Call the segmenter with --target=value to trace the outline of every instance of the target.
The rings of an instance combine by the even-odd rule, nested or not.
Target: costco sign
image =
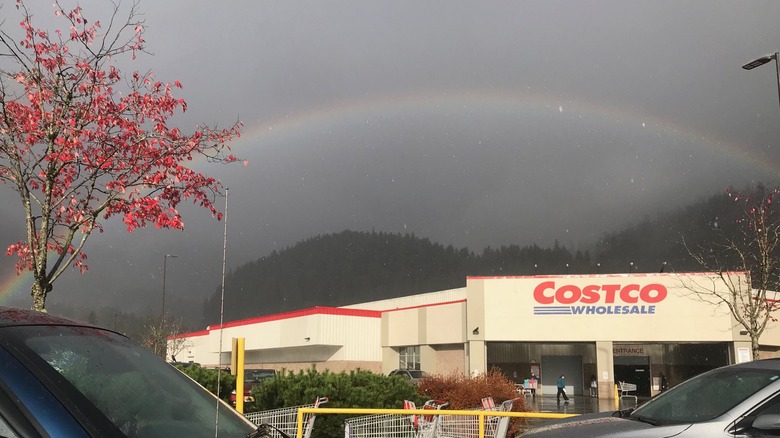
[[[534,306],[534,315],[568,315],[572,314],[619,315],[655,314],[656,304],[665,300],[668,294],[667,288],[663,284],[652,283],[644,285],[636,284],[597,284],[582,286],[567,284],[557,285],[555,281],[544,281],[536,286],[533,293],[534,299],[541,306]]]

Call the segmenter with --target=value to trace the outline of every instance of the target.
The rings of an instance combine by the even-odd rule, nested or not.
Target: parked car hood
[[[609,413],[584,415],[561,421],[550,422],[529,430],[521,435],[522,438],[557,438],[561,437],[594,438],[598,437],[613,438],[652,438],[671,437],[681,433],[692,425],[690,424],[681,424],[657,426],[632,419],[613,416]]]

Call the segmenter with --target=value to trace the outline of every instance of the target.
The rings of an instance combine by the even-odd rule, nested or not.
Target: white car
[[[636,409],[596,414],[589,414],[558,421],[551,421],[525,432],[520,436],[533,438],[586,437],[633,438],[657,438],[661,437],[690,438],[737,438],[780,436],[780,359],[767,359],[722,367],[696,376],[653,398]]]
[[[425,372],[420,370],[406,369],[397,369],[390,372],[388,376],[398,376],[402,377],[406,379],[413,384],[417,384],[423,379],[430,376]]]

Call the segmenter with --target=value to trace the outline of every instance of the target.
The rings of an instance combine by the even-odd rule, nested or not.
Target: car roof
[[[730,365],[722,368],[739,369],[764,369],[780,371],[780,358],[770,358],[766,359],[760,359],[752,361],[735,364]],[[710,371],[718,371],[716,369]]]
[[[0,306],[0,327],[18,326],[27,325],[59,325],[88,326],[93,327],[92,325],[78,322],[46,313],[32,310]]]

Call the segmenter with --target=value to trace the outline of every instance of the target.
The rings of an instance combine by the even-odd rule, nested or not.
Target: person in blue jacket
[[[562,395],[566,403],[568,403],[569,399],[565,391],[566,384],[564,375],[561,375],[557,381],[557,402],[560,403],[560,399]]]

